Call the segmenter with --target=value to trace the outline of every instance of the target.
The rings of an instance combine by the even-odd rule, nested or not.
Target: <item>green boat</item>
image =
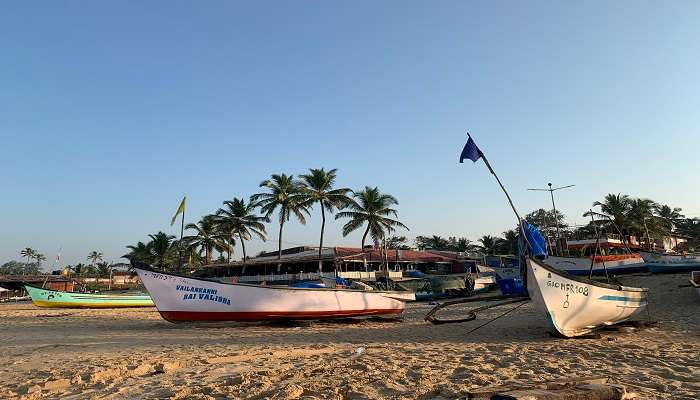
[[[39,307],[66,308],[111,308],[134,307],[153,307],[154,303],[148,294],[130,294],[125,292],[119,293],[84,293],[59,291],[35,287],[28,285],[24,286],[32,300],[33,304]]]

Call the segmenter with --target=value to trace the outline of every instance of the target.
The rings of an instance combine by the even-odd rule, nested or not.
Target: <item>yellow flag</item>
[[[185,210],[186,199],[186,195],[182,200],[175,214],[172,218],[171,222],[171,226],[175,224],[176,219],[180,214],[184,214]]]

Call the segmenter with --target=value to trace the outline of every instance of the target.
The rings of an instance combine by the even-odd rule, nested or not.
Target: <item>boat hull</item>
[[[97,294],[57,291],[25,285],[25,288],[30,296],[33,304],[39,307],[52,308],[115,308],[138,307],[152,307],[155,305],[149,295],[108,294]]]
[[[608,273],[615,274],[620,274],[647,271],[647,266],[643,258],[638,255],[626,255],[622,256],[598,256],[593,264],[592,275],[605,275],[605,269]],[[550,256],[543,262],[561,271],[563,271],[571,275],[584,276],[588,276],[591,272],[591,258],[583,257],[564,257]]]
[[[566,337],[574,337],[588,334],[599,328],[624,321],[642,312],[647,305],[647,289],[604,284],[566,274],[542,262],[529,258],[527,262],[527,279],[528,293],[539,311],[546,316],[552,330]]]
[[[354,290],[350,289],[318,288],[270,287],[242,284],[224,283],[149,270],[136,269],[142,282],[151,295],[158,310],[164,319],[172,322],[195,321],[240,321],[322,319],[375,315],[401,314],[405,307],[405,302],[416,299],[414,293]]]
[[[691,277],[689,281],[692,287],[694,287],[698,294],[699,296],[700,294],[700,270],[698,271],[692,271],[691,273]]]
[[[696,254],[684,255],[678,255],[662,254],[642,251],[640,254],[644,259],[649,270],[653,273],[663,273],[686,272],[700,269],[700,255]]]

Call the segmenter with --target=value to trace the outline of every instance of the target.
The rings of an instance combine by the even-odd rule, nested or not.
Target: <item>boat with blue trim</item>
[[[640,251],[640,255],[644,260],[649,270],[654,273],[663,273],[686,272],[700,269],[700,254],[661,253],[645,251]]]
[[[58,308],[112,308],[135,307],[153,307],[154,303],[148,294],[123,292],[97,293],[91,293],[69,292],[53,290],[26,285],[25,288],[31,298],[33,304],[39,307]]]
[[[599,328],[619,323],[629,319],[642,312],[647,306],[648,289],[623,286],[595,281],[571,275],[552,267],[545,262],[530,257],[526,260],[527,276],[527,290],[537,309],[545,314],[552,330],[566,337],[574,337],[589,334]]]
[[[624,242],[616,238],[608,237],[602,237],[598,239],[567,240],[568,253],[573,256],[550,255],[545,261],[548,265],[572,275],[586,276],[597,275],[614,274],[621,274],[647,271],[647,267],[643,258],[637,253],[630,250]]]

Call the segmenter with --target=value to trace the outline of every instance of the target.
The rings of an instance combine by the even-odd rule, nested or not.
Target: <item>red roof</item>
[[[367,249],[363,252],[361,248],[341,247],[335,247],[336,256],[344,260],[361,261],[365,258],[368,260],[378,260],[382,258],[382,253],[380,249]],[[398,250],[398,260],[412,262],[453,262],[456,258],[432,253],[424,251],[408,250]],[[389,262],[397,260],[397,250],[389,249],[386,251]]]

